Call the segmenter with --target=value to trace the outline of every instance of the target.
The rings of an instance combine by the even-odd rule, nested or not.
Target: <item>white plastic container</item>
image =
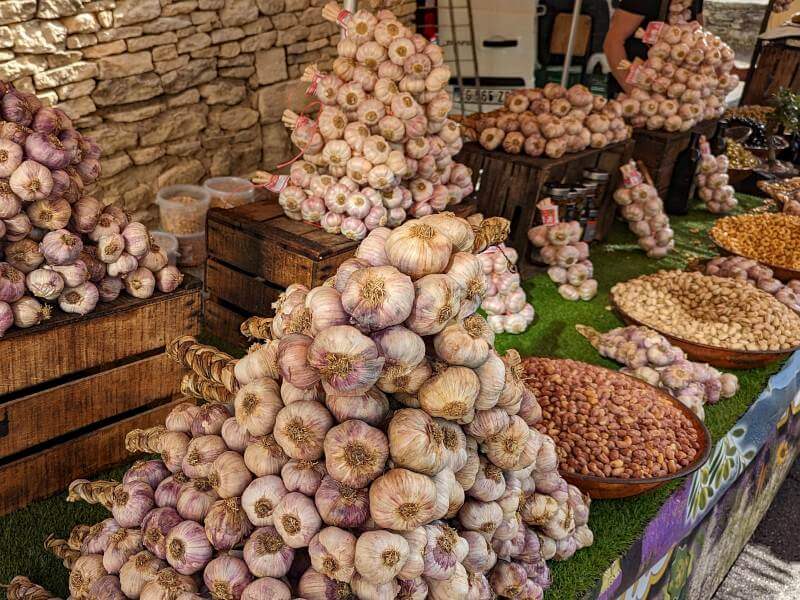
[[[206,231],[200,231],[202,232],[189,234],[174,234],[178,242],[179,252],[177,262],[178,266],[185,267],[193,267],[201,265],[205,262],[207,257],[206,236]]]
[[[170,233],[183,235],[204,232],[206,217],[210,202],[210,197],[207,191],[202,187],[194,185],[173,185],[160,189],[157,195],[156,203],[159,207],[160,220],[162,229]]]
[[[211,208],[220,208],[227,209],[253,202],[255,198],[255,189],[251,182],[246,179],[235,177],[217,177],[208,179],[204,183],[204,187],[210,197],[210,204]]]
[[[160,248],[164,249],[168,257],[168,264],[174,266],[176,265],[179,252],[179,245],[177,237],[173,234],[167,232],[154,230],[156,231],[149,232],[153,240]]]

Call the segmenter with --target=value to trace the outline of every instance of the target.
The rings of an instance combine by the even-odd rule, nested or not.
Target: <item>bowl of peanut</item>
[[[616,284],[611,290],[611,302],[626,324],[646,326],[664,335],[670,342],[684,350],[690,359],[722,368],[753,368],[786,358],[794,351],[800,348],[800,315],[768,293],[741,279],[715,276],[692,271],[661,271]]]
[[[760,213],[729,216],[717,220],[709,233],[713,242],[725,253],[751,258],[771,268],[775,278],[785,282],[794,279],[800,279],[800,216],[778,213]]]
[[[700,468],[707,460],[712,447],[709,431],[692,411],[667,393],[636,378],[608,369],[568,359],[532,357],[525,360],[526,384],[535,394],[542,410],[542,417],[536,428],[553,439],[559,460],[559,471],[566,480],[594,498],[621,498],[640,494],[687,475]]]

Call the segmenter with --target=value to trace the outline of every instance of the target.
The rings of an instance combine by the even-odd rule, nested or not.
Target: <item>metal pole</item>
[[[452,35],[452,40],[456,69],[457,79],[460,92],[460,104],[462,116],[465,116],[465,108],[463,78],[461,73],[461,69],[458,46],[458,40],[457,29],[455,21],[455,14],[453,4],[453,0],[447,0],[450,19],[450,27]]]
[[[343,0],[343,9],[347,11],[352,13],[356,11],[357,9],[357,0]]]
[[[538,0],[533,0],[533,12],[532,37],[534,42],[532,55],[533,67],[533,87],[536,87],[536,75],[538,56],[538,22],[539,18],[538,11]]]
[[[477,52],[475,44],[476,43],[474,30],[474,26],[472,12],[471,0],[466,0],[470,33],[470,39],[474,72],[478,108],[478,112],[482,112],[481,88],[479,70]]]
[[[582,4],[582,0],[576,0],[574,6],[569,37],[567,51],[564,60],[564,64],[562,73],[561,84],[563,87],[567,87],[569,79],[569,71],[571,64],[573,55],[575,39],[577,29],[578,19],[580,15]]]

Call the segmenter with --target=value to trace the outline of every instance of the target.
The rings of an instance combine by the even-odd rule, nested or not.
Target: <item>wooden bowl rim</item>
[[[733,349],[705,344],[688,340],[667,332],[658,329],[654,326],[643,322],[633,317],[619,306],[612,292],[609,295],[613,308],[630,322],[638,326],[646,327],[653,330],[667,338],[683,344],[707,351],[720,351],[727,352],[736,356],[765,356],[788,355],[800,349],[800,344],[788,349],[782,350],[750,351]]]
[[[757,259],[753,257],[743,255],[728,248],[722,242],[718,240],[714,234],[712,226],[708,233],[711,240],[717,248],[731,255],[740,256],[747,259],[754,260],[774,270],[781,270],[796,274],[796,278],[800,279],[800,270],[789,267],[771,264]],[[716,220],[715,224],[724,219],[727,219],[735,217],[740,215],[730,215]],[[786,215],[797,218],[798,226],[800,226],[800,216],[796,215]],[[763,214],[783,214],[781,213],[760,213]]]
[[[590,475],[575,474],[559,471],[564,477],[577,481],[583,481],[598,484],[621,486],[632,486],[648,484],[655,486],[690,474],[702,467],[709,458],[712,447],[712,442],[709,430],[694,412],[667,392],[642,380],[622,372],[602,366],[575,360],[549,357],[534,357],[527,358],[546,358],[557,361],[572,360],[597,369],[607,371],[617,376],[629,378],[652,389],[659,395],[665,398],[672,404],[678,407],[691,421],[695,430],[699,432],[703,443],[703,449],[691,464],[672,474],[648,478],[627,478],[605,477]]]

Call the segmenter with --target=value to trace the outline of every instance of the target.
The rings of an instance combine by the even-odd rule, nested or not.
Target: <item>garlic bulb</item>
[[[325,405],[337,422],[341,423],[353,419],[362,421],[374,427],[381,426],[389,412],[389,401],[385,394],[378,388],[372,388],[365,394],[354,396],[338,396],[328,395],[325,400]]]
[[[288,586],[279,579],[266,577],[257,579],[248,585],[242,593],[241,600],[260,600],[263,598],[269,598],[272,600],[289,600],[293,597]],[[177,600],[183,600],[182,597]]]
[[[428,579],[429,593],[430,600],[450,600],[453,598],[463,598],[467,597],[469,587],[467,574],[466,571],[461,563],[457,563],[451,576],[447,580]]]
[[[284,407],[277,415],[274,431],[275,439],[288,456],[300,460],[317,460],[323,455],[323,443],[326,433],[333,425],[333,419],[325,407],[314,401],[299,401]]]
[[[385,266],[389,264],[389,260],[386,254],[385,247],[386,240],[391,233],[391,230],[385,227],[377,227],[370,232],[365,239],[361,242],[356,250],[355,257],[366,261],[370,266],[375,267]]]
[[[278,343],[275,339],[264,344],[260,344],[250,349],[246,355],[237,362],[234,368],[234,373],[238,382],[243,385],[245,385],[257,379],[268,378],[273,380],[278,379],[279,375],[277,359]]]
[[[427,539],[424,551],[424,576],[430,580],[448,580],[454,573],[456,568],[467,555],[469,548],[468,542],[459,536],[456,530],[444,524],[431,524],[424,527]]]
[[[245,589],[251,582],[253,578],[243,560],[229,555],[220,555],[209,562],[204,571],[203,578],[206,587],[214,597],[225,598],[236,600],[240,599]]]
[[[490,539],[501,522],[503,518],[502,510],[497,502],[483,502],[471,499],[467,499],[458,514],[459,521],[464,528],[481,533],[488,540]]]
[[[247,468],[242,457],[239,453],[231,451],[226,451],[219,455],[215,460],[209,473],[208,478],[209,482],[217,493],[222,498],[231,498],[235,496],[240,496],[252,479],[252,474]]]
[[[75,562],[69,576],[69,590],[71,595],[77,599],[86,599],[90,598],[89,593],[92,585],[99,579],[108,574],[103,565],[103,557],[98,554],[87,554],[78,558]]]
[[[192,478],[203,478],[209,476],[213,463],[227,448],[222,438],[216,435],[207,435],[194,438],[190,441],[185,457],[182,462],[182,471],[188,476]]]
[[[422,408],[429,414],[433,416],[465,423],[471,422],[474,415],[474,405],[480,389],[480,381],[474,371],[465,367],[452,366],[446,369],[423,384],[417,394]]]
[[[520,417],[515,415],[510,418],[508,426],[484,441],[481,447],[490,461],[502,469],[514,469],[526,447],[526,443],[531,434],[531,430]],[[518,468],[524,468],[524,464]]]
[[[355,571],[356,537],[352,534],[337,527],[325,527],[311,539],[308,549],[311,565],[315,570],[329,578],[342,582],[349,583]]]
[[[489,353],[487,360],[480,366],[475,369],[480,382],[480,389],[477,397],[475,401],[475,409],[478,411],[484,411],[492,408],[496,405],[505,385],[506,369],[505,364],[493,348]]]
[[[180,523],[171,529],[166,540],[166,561],[179,573],[185,575],[191,575],[203,569],[211,558],[213,551],[202,526],[196,522],[189,520]]]
[[[429,522],[436,511],[436,487],[432,479],[424,475],[400,468],[394,468],[375,480],[369,490],[370,515],[378,526],[398,531],[407,531]]]
[[[258,477],[278,474],[290,459],[272,434],[253,439],[246,447],[244,453],[244,460],[245,464],[250,471]]]
[[[308,496],[314,495],[326,473],[324,465],[318,461],[306,461],[290,460],[281,468],[281,478],[288,491],[298,491]]]
[[[297,588],[297,593],[310,600],[334,598],[342,598],[348,600],[355,597],[349,584],[345,582],[335,580],[328,577],[312,568],[308,568],[300,578]]]
[[[319,530],[322,522],[313,501],[306,496],[298,492],[290,492],[283,497],[273,512],[273,524],[287,545],[293,548],[307,547],[311,539]]]
[[[367,490],[352,488],[335,480],[329,476],[325,476],[317,490],[314,497],[315,504],[324,523],[343,528],[357,528],[363,526],[369,517],[369,499]]]
[[[378,331],[394,325],[399,325],[409,317],[414,299],[414,287],[410,278],[391,266],[367,268],[356,272],[349,279],[342,295],[342,306],[360,328],[366,331]]]
[[[143,546],[156,557],[163,560],[166,558],[166,537],[171,529],[183,520],[175,509],[168,507],[164,507],[151,510],[142,522],[141,527],[143,534]]]
[[[255,530],[245,544],[243,557],[251,573],[257,577],[269,577],[280,578],[287,574],[292,564],[295,553],[294,549],[286,545],[274,527],[266,526]]]
[[[318,370],[322,379],[323,386],[328,393],[347,393],[352,395],[366,392],[377,381],[385,360],[378,355],[377,347],[373,341],[351,326],[340,325],[331,327],[317,335],[308,349],[307,358],[309,365]]]
[[[432,274],[423,277],[414,282],[415,294],[412,311],[405,324],[409,329],[422,336],[432,335],[440,332],[454,318],[458,315],[462,296],[462,290],[456,281],[447,275],[439,274]]]
[[[108,545],[103,554],[103,566],[108,573],[116,574],[129,558],[143,549],[142,540],[143,536],[139,529],[128,529],[120,528],[109,537]]]
[[[326,435],[324,442],[325,463],[328,474],[338,481],[353,488],[363,488],[383,472],[389,453],[388,440],[382,431],[357,420],[349,420],[330,429]]]
[[[402,225],[393,231],[386,240],[385,249],[387,257],[392,265],[415,280],[426,275],[443,272],[449,262],[452,249],[452,244],[448,238],[433,227],[420,221],[412,220]]]
[[[167,565],[148,551],[142,551],[130,557],[126,563],[122,566],[119,573],[120,588],[126,598],[138,598],[146,584],[154,579],[159,571]]]
[[[402,568],[408,556],[409,548],[407,541],[400,535],[386,531],[368,531],[360,535],[356,543],[355,554],[355,567],[360,577],[372,584],[384,584],[392,581]]]
[[[193,579],[186,575],[181,574],[174,569],[170,568],[160,570],[153,580],[145,584],[140,595],[140,600],[164,600],[170,598],[184,598],[186,593],[192,593],[197,591],[197,587]]]
[[[27,273],[26,280],[26,285],[29,291],[35,296],[44,300],[56,300],[61,293],[64,287],[64,280],[57,272],[45,269],[36,269]]]
[[[262,378],[253,381],[241,387],[235,396],[235,409],[237,422],[246,429],[248,433],[254,436],[263,436],[272,432],[278,412],[283,408],[279,387],[274,379]]]
[[[146,515],[154,506],[154,496],[153,489],[146,483],[142,481],[133,481],[116,486],[112,495],[112,501],[111,512],[118,524],[122,527],[134,527],[139,526]]]
[[[205,518],[204,525],[206,535],[214,548],[218,550],[229,550],[236,546],[246,538],[252,530],[252,526],[242,506],[240,498],[228,498],[214,503]]]
[[[307,389],[315,385],[320,379],[320,372],[308,363],[307,357],[309,348],[314,340],[306,335],[298,334],[291,334],[281,337],[277,347],[277,362],[281,377],[293,385],[301,389]]]
[[[432,227],[449,239],[453,247],[460,253],[472,253],[475,241],[475,235],[473,230],[466,220],[458,217],[454,214],[449,212],[434,214],[421,218],[420,222]]]
[[[432,476],[439,472],[445,465],[444,432],[425,411],[407,408],[395,411],[388,428],[389,447],[392,460],[396,465],[410,469],[414,471]]]
[[[273,511],[282,498],[288,493],[280,477],[273,475],[267,475],[253,480],[244,491],[241,498],[241,505],[251,523],[257,527],[271,526],[273,522]]]

